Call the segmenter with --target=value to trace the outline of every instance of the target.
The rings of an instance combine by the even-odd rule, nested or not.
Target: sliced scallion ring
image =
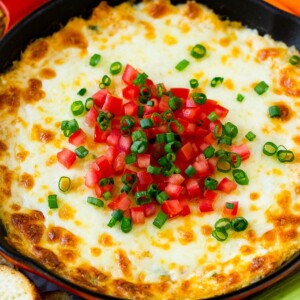
[[[263,149],[262,150],[264,154],[268,156],[272,156],[272,155],[276,154],[278,147],[272,142],[269,141],[267,142],[263,145]]]
[[[231,220],[231,226],[234,231],[239,232],[244,231],[248,226],[248,221],[243,217],[236,217]]]
[[[231,223],[229,219],[227,218],[222,218],[218,220],[215,224],[215,229],[222,229],[226,231],[230,229],[231,227]]]
[[[226,240],[228,238],[228,234],[227,231],[226,231],[223,229],[218,228],[212,231],[212,236],[219,241],[223,241],[222,242]]]
[[[69,191],[69,190],[71,186],[71,179],[69,177],[63,176],[61,177],[60,177],[58,185],[60,191],[65,192]]]

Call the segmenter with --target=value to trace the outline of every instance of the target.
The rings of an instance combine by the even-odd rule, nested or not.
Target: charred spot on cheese
[[[62,246],[74,248],[78,246],[79,240],[74,234],[62,227],[50,226],[48,230],[48,240],[51,242],[57,243],[61,245]]]
[[[240,247],[240,250],[242,254],[247,256],[255,252],[255,249],[252,247],[248,245],[244,245]]]
[[[19,177],[19,181],[20,185],[24,187],[24,188],[29,190],[33,188],[34,184],[34,179],[32,175],[25,172],[26,173],[21,174],[20,179]]]
[[[102,245],[103,246],[110,247],[114,245],[113,238],[112,236],[106,233],[101,234],[98,238],[98,243]]]
[[[279,207],[281,207],[282,211],[286,211],[290,210],[292,201],[291,192],[286,190],[284,190],[279,193],[280,194],[275,195],[276,202],[277,202]]]
[[[69,205],[67,204],[63,204],[59,209],[58,214],[60,219],[65,220],[69,220],[74,219],[74,218],[76,211],[76,210]]]
[[[132,275],[131,266],[131,262],[127,255],[125,251],[121,249],[118,249],[116,252],[116,257],[117,263],[123,274],[129,279]]]
[[[287,95],[289,96],[300,97],[300,84],[298,80],[299,76],[300,76],[300,72],[297,68],[293,68],[290,66],[286,67],[281,70],[281,75],[279,81],[280,86],[282,87],[282,91]]]
[[[48,42],[43,39],[33,42],[29,47],[28,50],[30,59],[33,60],[38,61],[45,57],[48,51],[49,47]]]
[[[61,262],[56,254],[52,251],[46,248],[44,248],[40,246],[34,246],[33,248],[33,252],[40,261],[47,266],[51,268],[58,268],[63,266],[62,262]]]
[[[7,152],[8,146],[5,144],[6,143],[0,140],[0,157],[5,154],[4,153],[6,150]]]
[[[33,78],[32,78],[28,80],[28,86],[23,92],[23,96],[26,102],[31,103],[37,102],[45,97],[45,93],[42,88],[42,83],[39,79]]]
[[[18,88],[14,86],[11,86],[2,92],[0,90],[0,108],[1,110],[5,108],[9,111],[7,112],[13,113],[17,111],[20,105],[21,90]]]
[[[4,201],[7,198],[11,196],[11,188],[13,177],[13,172],[9,170],[7,166],[1,165],[0,166],[0,202]]]
[[[40,125],[34,124],[31,130],[31,139],[35,141],[38,141],[42,143],[49,143],[53,141],[55,136],[55,134],[50,130],[42,128],[42,126]]]
[[[63,261],[75,263],[76,259],[78,259],[79,255],[78,252],[74,251],[75,250],[65,249],[61,249],[59,252],[60,255]]]
[[[195,241],[196,237],[194,231],[192,229],[183,227],[179,227],[177,230],[179,234],[179,241],[182,245],[186,245]]]
[[[159,1],[149,2],[147,7],[147,11],[150,16],[154,18],[161,18],[169,13],[171,8],[169,4],[167,2],[158,0]]]
[[[13,209],[11,210],[18,211],[21,209],[21,206],[17,204],[13,203],[11,207]]]
[[[94,247],[90,249],[91,253],[94,257],[97,257],[101,255],[102,251],[100,248]]]
[[[258,60],[260,61],[264,61],[270,58],[273,58],[277,57],[281,54],[281,50],[278,48],[263,48],[265,49],[260,49],[257,54]]]
[[[50,68],[44,68],[40,70],[39,74],[42,78],[47,79],[52,79],[56,77],[56,71]]]
[[[85,37],[81,31],[77,29],[69,27],[65,27],[60,33],[61,38],[63,47],[73,47],[81,49],[86,49],[88,45],[88,43]]]
[[[28,156],[30,153],[30,152],[26,150],[22,150],[22,151],[16,153],[16,157],[18,161],[19,160],[21,162],[25,161]]]
[[[260,194],[256,192],[252,192],[251,194],[250,192],[250,199],[252,200],[256,200],[260,198]]]
[[[83,264],[76,268],[75,267],[74,273],[73,271],[71,277],[77,281],[77,282],[90,286],[96,285],[100,282],[105,282],[108,278],[108,276],[104,273],[91,266],[86,264]]]
[[[202,13],[202,9],[201,8],[196,2],[192,1],[188,1],[186,5],[185,12],[184,10],[184,15],[191,19],[195,19],[200,17]]]

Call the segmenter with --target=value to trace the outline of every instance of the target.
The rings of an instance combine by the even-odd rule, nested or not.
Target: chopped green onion
[[[288,162],[292,162],[294,159],[294,153],[290,150],[286,150],[287,149],[283,150],[278,150],[277,154],[276,154],[279,161],[283,163]]]
[[[230,172],[232,167],[232,163],[231,162],[227,157],[221,156],[217,162],[216,167],[219,172],[226,173]]]
[[[160,82],[159,85],[158,83],[156,89],[156,93],[159,99],[160,98],[161,98],[163,94],[163,86]]]
[[[248,221],[243,217],[236,217],[231,220],[231,227],[232,227],[234,231],[239,232],[244,231],[248,226]]]
[[[107,225],[110,227],[113,227],[116,223],[117,221],[121,221],[123,217],[123,211],[121,210],[114,210],[111,216],[112,216],[112,217]]]
[[[176,172],[177,174],[178,167],[177,169],[173,163],[172,165],[169,161],[168,165],[164,166],[163,171],[162,169],[162,174],[164,177],[168,177],[175,173]]]
[[[218,116],[214,111],[212,112],[207,116],[210,121],[213,122],[217,120],[218,118]]]
[[[207,177],[204,182],[204,185],[206,189],[211,190],[216,190],[218,185],[218,181],[210,177]]]
[[[213,157],[215,152],[215,148],[211,146],[208,146],[208,147],[204,149],[203,153],[205,157],[205,158],[209,158]]]
[[[175,67],[178,71],[183,71],[190,63],[188,60],[184,59],[180,61]]]
[[[228,136],[225,136],[221,137],[218,141],[219,144],[230,145],[232,145],[232,138]]]
[[[99,207],[103,207],[104,206],[104,202],[101,200],[97,198],[93,197],[88,197],[87,200],[87,202],[94,205]]]
[[[153,225],[160,229],[161,229],[163,225],[164,225],[168,218],[168,216],[164,213],[161,211],[160,211],[155,218],[153,222]]]
[[[169,132],[169,133],[173,133],[172,132],[180,135],[183,131],[183,127],[181,123],[177,120],[172,120],[167,124],[167,128]]]
[[[256,85],[254,89],[258,95],[262,95],[263,94],[268,90],[269,86],[268,84],[263,81],[260,82]]]
[[[167,143],[164,147],[164,151],[168,153],[172,153],[177,151],[179,150],[181,146],[181,142],[177,141],[172,141],[174,142]]]
[[[96,25],[90,25],[87,27],[91,30],[96,31],[98,30],[98,26]]]
[[[133,84],[137,86],[144,86],[148,77],[148,75],[147,74],[143,72],[144,73],[139,73],[133,81]]]
[[[125,158],[125,163],[128,164],[132,164],[136,162],[137,161],[137,157],[136,154],[132,153],[130,154],[128,154]]]
[[[153,125],[155,126],[159,126],[163,124],[163,120],[161,114],[157,113],[159,112],[154,112],[153,114],[152,112],[151,119],[153,121]]]
[[[145,119],[140,120],[140,126],[144,129],[148,129],[153,127],[153,121],[150,119],[147,118]]]
[[[84,146],[81,146],[75,149],[75,154],[78,156],[76,157],[83,158],[87,156],[89,152]]]
[[[148,101],[147,101],[146,105],[150,107],[153,107],[154,105],[154,101],[150,100]]]
[[[125,192],[126,194],[130,194],[128,193],[132,190],[132,186],[127,185],[125,184],[121,189],[121,193]]]
[[[102,78],[101,82],[99,84],[99,88],[104,89],[107,87],[109,87],[111,83],[111,80],[109,76],[105,75],[102,77]]]
[[[57,195],[48,195],[48,205],[50,209],[54,209],[58,208]]]
[[[78,92],[77,94],[81,96],[84,96],[87,91],[87,89],[85,88],[81,88]]]
[[[225,135],[224,130],[225,132],[224,126],[222,125],[217,124],[214,128],[214,137],[217,139],[221,138]]]
[[[224,79],[223,77],[214,77],[211,81],[210,85],[212,86],[210,87],[216,87],[222,83],[223,83]]]
[[[149,165],[147,168],[147,172],[151,174],[157,175],[161,173],[161,169],[162,169],[161,167],[157,167]]]
[[[197,59],[204,57],[206,53],[206,49],[203,45],[199,44],[196,44],[192,49],[190,55],[191,53],[191,56]]]
[[[140,154],[145,152],[147,147],[147,142],[143,141],[138,141],[134,142],[131,146],[130,151],[131,149],[131,152]]]
[[[121,221],[121,228],[122,232],[127,233],[131,231],[132,229],[132,222],[131,218],[127,217],[124,217]]]
[[[71,185],[71,179],[69,177],[63,176],[61,177],[60,177],[58,185],[60,191],[65,192],[66,192],[70,189]]]
[[[148,187],[147,192],[148,193],[150,197],[156,198],[160,191],[157,184],[152,184]]]
[[[218,229],[220,228],[213,230],[212,232],[212,236],[219,241],[223,241],[222,242],[226,240],[228,237],[228,233],[223,229]]]
[[[132,186],[136,184],[137,180],[137,175],[133,173],[127,173],[123,175],[122,176],[122,183],[124,183],[124,184]]]
[[[205,94],[201,93],[193,93],[192,96],[193,101],[197,104],[204,104],[206,102],[207,98]]]
[[[182,103],[181,99],[175,96],[171,97],[168,101],[168,104],[171,110],[173,111],[178,110],[182,107]]]
[[[237,126],[230,122],[226,122],[228,123],[225,123],[224,128],[225,132],[229,137],[234,138],[236,137],[238,133],[238,129]]]
[[[99,182],[98,184],[101,186],[105,186],[110,184],[114,184],[114,179],[112,177],[108,177],[106,178],[102,178]]]
[[[169,122],[172,120],[173,120],[173,112],[171,110],[167,110],[163,113],[162,117],[164,121]]]
[[[104,192],[102,196],[103,196],[104,200],[108,201],[109,200],[110,200],[112,196],[111,193],[112,192],[107,191],[105,192]]]
[[[215,224],[215,229],[221,229],[226,231],[230,229],[231,227],[231,223],[229,219],[227,218],[222,218],[218,220]]]
[[[94,67],[99,63],[101,59],[101,55],[97,54],[94,54],[90,59],[89,63],[90,65],[90,66]]]
[[[134,198],[135,196],[135,200],[137,205],[141,205],[146,204],[152,202],[152,200],[150,196],[147,191],[138,191],[140,192],[136,192]]]
[[[145,132],[141,130],[137,130],[133,132],[132,133],[132,141],[134,142],[139,141],[143,141],[147,142],[147,136]]]
[[[233,168],[237,168],[240,167],[242,161],[241,156],[237,153],[233,152],[232,151],[229,155],[231,161],[231,165]]]
[[[122,117],[120,121],[120,125],[122,130],[131,129],[136,123],[136,122],[134,117],[129,115],[126,115]]]
[[[152,92],[150,88],[151,87],[146,86],[142,86],[140,89],[140,95],[139,100],[142,104],[146,104],[150,97]]]
[[[275,105],[276,106],[270,106],[269,109],[268,108],[270,118],[277,118],[281,117],[281,111],[280,107]]]
[[[120,73],[122,69],[122,64],[120,62],[116,61],[117,62],[113,62],[110,67],[110,74],[112,75],[116,75]]]
[[[197,79],[192,79],[188,82],[190,83],[190,87],[193,88],[197,88],[199,85],[199,83]]]
[[[256,135],[251,131],[249,131],[245,136],[249,141],[253,141],[256,137]]]
[[[166,157],[169,162],[174,162],[176,159],[176,155],[173,153],[167,153]]]
[[[94,103],[94,102],[93,98],[89,97],[91,98],[87,98],[85,102],[85,107],[86,111],[88,111],[93,107]]]
[[[263,150],[262,150],[265,155],[270,156],[274,155],[277,151],[278,147],[272,142],[266,142],[263,147]]]
[[[227,209],[231,209],[231,211],[234,207],[234,203],[228,202],[226,202],[225,206]]]
[[[300,62],[300,56],[296,55],[292,55],[289,60],[289,63],[292,65],[298,65]]]
[[[143,118],[144,114],[144,106],[138,106],[138,116],[139,118]]]
[[[241,94],[238,94],[236,98],[237,101],[242,102],[244,100],[245,96]]]
[[[169,199],[169,197],[167,193],[165,192],[159,192],[161,193],[157,194],[156,199],[159,204],[161,204],[165,201]]]
[[[196,172],[196,169],[191,165],[190,165],[184,170],[186,171],[184,171],[187,176],[191,178],[192,177],[193,177]]]
[[[232,172],[232,174],[236,182],[241,185],[247,185],[249,184],[249,180],[247,175],[243,170],[239,169],[234,169]]]
[[[67,120],[62,121],[61,126],[61,130],[62,130],[65,137],[68,137],[73,133],[79,129],[79,127],[78,123],[76,119],[74,119],[69,121]]]
[[[71,111],[75,117],[76,116],[81,115],[83,112],[85,107],[84,106],[83,102],[80,100],[76,101],[74,101],[71,105]]]

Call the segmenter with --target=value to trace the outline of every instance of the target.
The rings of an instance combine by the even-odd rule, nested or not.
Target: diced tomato
[[[121,136],[119,140],[118,148],[121,150],[119,151],[123,151],[127,153],[129,152],[132,142],[132,140],[130,136]]]
[[[183,191],[184,190],[184,186],[183,188],[182,186],[169,183],[166,187],[165,190],[165,191],[169,196],[171,199],[175,199],[179,197]]]
[[[198,122],[196,121],[200,120],[201,114],[201,108],[199,107],[193,107],[191,108],[183,108],[182,111],[182,116],[186,119],[190,121]]]
[[[120,116],[123,115],[123,100],[120,98],[107,94],[103,107],[102,106],[103,111],[110,112],[116,116]]]
[[[215,127],[217,126],[219,127],[215,130],[223,128],[221,126],[222,124],[220,120],[215,120],[217,121],[211,122],[209,124],[209,131],[213,133],[214,133]]]
[[[85,117],[85,123],[90,127],[94,127],[97,121],[98,114],[99,114],[95,107],[92,107],[87,113]]]
[[[152,92],[152,95],[157,98],[160,98],[162,95],[161,94],[167,91],[167,90],[164,84],[162,83],[160,83],[161,88],[160,89],[159,91],[158,88],[158,84],[154,84],[150,87]]]
[[[138,180],[140,184],[148,184],[148,185],[152,183],[153,181],[152,175],[146,171],[141,171],[137,172],[137,174]]]
[[[140,88],[132,84],[131,84],[127,86],[122,90],[122,92],[123,98],[134,101],[138,100],[140,93]]]
[[[207,134],[203,139],[203,141],[211,145],[216,141],[216,140],[213,133],[211,133],[211,132]]]
[[[193,179],[187,179],[185,182],[187,192],[189,196],[189,197],[193,198],[196,197],[200,197],[202,195],[202,191],[199,184],[197,180],[192,178]]]
[[[96,159],[96,163],[100,170],[103,175],[103,177],[111,177],[114,173],[113,169],[106,156],[102,155]]]
[[[75,146],[79,146],[83,144],[86,140],[87,136],[85,132],[81,129],[79,129],[73,133],[69,138],[69,143],[73,144]]]
[[[218,186],[218,190],[219,190],[228,194],[235,190],[237,188],[237,184],[231,180],[226,177],[225,177],[219,182]]]
[[[132,65],[127,64],[124,70],[122,77],[123,82],[125,82],[127,84],[131,84],[136,78],[139,73],[136,69],[131,66]]]
[[[209,200],[200,200],[199,203],[199,208],[200,212],[210,212],[214,210],[213,207],[213,202]]]
[[[106,99],[107,94],[111,94],[110,93],[107,89],[103,89],[98,91],[93,95],[92,96],[93,100],[95,105],[100,108],[102,108]]]
[[[113,200],[107,205],[110,209],[114,210],[118,210],[119,209],[123,211],[125,211],[130,207],[131,201],[127,194],[126,193],[122,193]]]
[[[166,213],[169,217],[173,217],[179,214],[183,209],[181,205],[180,204],[179,200],[168,200],[164,201],[161,207],[163,212]]]
[[[214,156],[214,157],[209,158],[208,161],[210,167],[211,173],[214,173],[216,171],[216,167],[218,160],[218,158]]]
[[[137,116],[138,110],[138,106],[135,102],[131,101],[127,102],[124,106],[124,114],[127,115],[133,116]]]
[[[96,186],[101,178],[100,178],[99,174],[100,173],[93,169],[91,169],[86,173],[85,178],[85,185],[90,188],[92,188]]]
[[[98,143],[102,143],[106,142],[106,140],[108,136],[110,133],[110,131],[108,130],[102,131],[97,123],[94,128],[94,142]]]
[[[177,185],[181,185],[185,180],[185,178],[180,174],[172,174],[171,176],[167,177],[167,182],[173,184]]]
[[[136,224],[144,224],[145,222],[145,217],[144,208],[143,206],[139,206],[137,207],[131,207],[130,210],[130,215],[133,223]]]
[[[179,199],[180,206],[182,207],[182,211],[180,213],[181,216],[185,216],[190,214],[190,208],[186,200],[184,199]]]
[[[152,203],[149,203],[142,205],[144,209],[144,213],[146,217],[148,217],[152,216],[156,214],[156,206],[154,202],[150,202]]]
[[[217,101],[211,100],[212,99],[207,99],[205,103],[202,106],[201,104],[201,109],[204,114],[209,115],[213,110],[214,112],[216,105],[217,107]]]
[[[109,146],[106,152],[106,156],[110,164],[113,164],[113,162],[119,153],[119,152],[118,148],[117,148],[113,146]]]
[[[237,214],[238,210],[238,201],[233,201],[235,202],[226,202],[224,206],[223,213],[226,215],[235,216]],[[231,208],[228,206],[233,206],[233,208]]]
[[[207,190],[203,193],[203,197],[201,199],[203,200],[214,201],[217,197],[218,194],[215,192],[211,190]]]
[[[246,144],[242,144],[238,146],[234,145],[233,145],[231,149],[232,151],[232,152],[236,153],[240,155],[242,160],[245,160],[249,158],[250,156],[250,150]]]
[[[163,112],[170,109],[168,103],[168,102],[170,98],[169,96],[163,95],[160,100],[159,102],[159,106],[158,108],[160,112]]]
[[[221,118],[225,118],[227,115],[229,111],[229,110],[219,105],[216,105],[216,108],[215,106],[214,110],[220,119]]]
[[[185,100],[188,98],[190,90],[187,88],[171,88],[170,90],[173,95],[182,99]]]
[[[204,159],[202,159],[197,161],[196,161],[192,164],[193,166],[196,170],[196,174],[201,177],[206,177],[210,175],[211,174],[211,170],[208,161]]]
[[[178,154],[183,159],[186,161],[188,161],[196,156],[195,151],[194,153],[194,148],[193,148],[191,143],[189,142],[188,142],[185,144],[179,149]]]
[[[146,168],[150,165],[151,155],[149,154],[137,154],[137,163],[139,168]]]
[[[108,145],[113,146],[117,146],[119,142],[119,140],[121,136],[121,134],[119,130],[115,129],[113,129],[107,137],[107,141],[106,139]]]
[[[72,166],[76,159],[76,154],[72,151],[66,148],[63,148],[62,150],[57,153],[57,158],[59,162],[67,168],[69,169]]]
[[[114,167],[115,174],[121,174],[123,171],[126,165],[125,160],[126,153],[124,152],[120,152],[115,159],[113,163],[113,169]]]
[[[121,129],[120,120],[120,119],[115,117],[115,118],[112,119],[110,123],[111,127],[111,129],[116,129],[120,130]]]
[[[151,106],[145,105],[144,108],[144,114],[152,114],[153,112],[157,112],[159,109],[159,103],[157,99],[152,98],[149,100],[153,102],[153,105]]]

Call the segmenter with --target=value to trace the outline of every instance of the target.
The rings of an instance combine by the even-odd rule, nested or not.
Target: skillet
[[[36,38],[50,34],[57,30],[73,16],[79,16],[88,17],[91,11],[99,2],[99,0],[54,0],[44,5],[15,26],[0,42],[0,73],[4,72],[11,66],[13,61],[19,58],[21,51],[25,49],[29,42]],[[290,46],[294,45],[300,51],[300,19],[279,10],[259,0],[200,0],[199,2],[204,4],[211,8],[222,17],[241,22],[248,27],[257,29],[260,34],[269,34],[276,40],[281,40]],[[11,261],[18,266],[39,275],[80,296],[90,299],[115,299],[117,298],[102,295],[85,289],[67,281],[48,271],[42,266],[18,253],[6,242],[5,237],[6,233],[2,224],[0,224],[0,251],[4,257]],[[261,280],[237,291],[226,295],[212,298],[216,300],[225,299],[240,299],[248,297],[253,294],[260,291],[273,284],[300,268],[300,253],[297,253],[278,269],[273,273]],[[118,0],[107,1],[112,5],[116,5],[122,2]],[[179,3],[185,1],[172,1],[172,3]]]

